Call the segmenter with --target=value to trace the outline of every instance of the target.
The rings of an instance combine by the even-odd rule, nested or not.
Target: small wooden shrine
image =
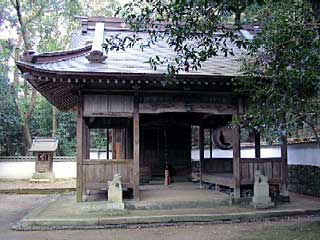
[[[139,185],[159,176],[164,177],[166,165],[170,166],[171,175],[188,178],[191,174],[191,132],[195,125],[199,130],[199,138],[201,181],[227,186],[233,189],[234,197],[240,197],[241,189],[253,185],[255,171],[260,170],[268,179],[269,183],[283,196],[287,196],[287,147],[284,137],[280,158],[261,158],[259,134],[255,135],[255,156],[251,158],[242,158],[240,154],[240,126],[226,127],[231,120],[246,111],[246,97],[234,94],[237,87],[233,79],[240,75],[240,57],[243,52],[226,41],[230,48],[234,47],[234,56],[225,57],[223,53],[206,61],[198,71],[182,72],[177,75],[174,84],[166,84],[166,66],[159,66],[155,72],[146,61],[152,56],[175,56],[175,52],[164,41],[142,51],[138,46],[122,51],[110,51],[106,53],[101,45],[107,36],[114,35],[127,36],[133,33],[124,23],[122,18],[98,18],[82,18],[82,31],[73,35],[71,43],[72,49],[58,52],[37,54],[33,51],[27,52],[17,64],[25,79],[29,82],[45,97],[60,110],[72,110],[77,112],[77,201],[83,201],[88,191],[106,189],[115,174],[120,174],[124,189],[132,189],[134,198],[139,201]],[[112,129],[112,133],[113,149],[112,159],[90,159],[90,129]],[[204,157],[204,133],[209,130],[215,133],[213,137],[219,146],[233,149],[233,156],[229,158]],[[143,39],[148,37],[148,33],[140,32],[139,36]]]
[[[31,147],[29,150],[30,152],[34,152],[36,157],[35,166],[35,171],[31,180],[29,180],[33,182],[42,181],[53,181],[54,179],[53,164],[53,159],[54,153],[57,149],[58,145],[58,139],[54,138],[37,137],[33,139]]]

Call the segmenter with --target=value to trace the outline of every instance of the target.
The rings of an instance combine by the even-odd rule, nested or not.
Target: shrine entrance
[[[191,134],[191,128],[187,125],[177,125],[157,126],[148,126],[142,127],[141,140],[140,167],[140,174],[143,182],[153,179],[163,178],[166,167],[170,170],[171,177],[185,177],[185,179],[190,178],[191,170],[191,144],[190,140]]]

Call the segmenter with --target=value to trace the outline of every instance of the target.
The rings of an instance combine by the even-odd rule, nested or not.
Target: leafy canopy
[[[250,111],[243,117],[247,124],[260,130],[266,132],[270,135],[291,134],[303,124],[307,124],[315,130],[316,122],[319,118],[320,102],[319,98],[320,88],[320,41],[318,31],[320,26],[316,24],[316,17],[309,3],[301,0],[289,0],[287,1],[269,1],[264,7],[260,9],[257,15],[258,20],[263,26],[262,32],[251,42],[247,57],[244,61],[244,69],[246,76],[241,81],[241,88],[242,92],[250,96]]]
[[[138,44],[142,50],[147,47],[151,47],[161,41],[166,41],[169,46],[177,53],[175,57],[164,57],[154,56],[147,60],[155,71],[159,65],[166,65],[169,74],[173,76],[182,71],[198,70],[203,62],[212,57],[222,54],[226,56],[229,54],[233,55],[233,49],[227,46],[227,39],[239,47],[246,47],[245,41],[232,31],[236,28],[234,25],[225,26],[223,23],[224,15],[231,11],[235,1],[231,1],[181,0],[137,0],[129,3],[124,6],[120,12],[120,14],[135,33],[131,36],[122,37],[118,34],[107,38],[105,47],[107,51],[112,50],[124,50]],[[144,39],[140,38],[138,32],[143,31],[148,33],[148,38]],[[254,1],[242,1],[247,4]]]
[[[142,50],[146,47],[150,47],[160,41],[166,41],[177,54],[174,58],[154,56],[147,60],[156,71],[158,65],[167,65],[169,75],[175,76],[179,71],[199,70],[202,63],[208,59],[222,53],[226,56],[234,53],[226,43],[226,39],[240,48],[247,48],[248,55],[244,60],[243,70],[245,75],[240,81],[240,94],[246,94],[250,101],[250,110],[242,119],[243,123],[252,128],[266,132],[271,136],[292,133],[303,124],[309,124],[316,135],[315,126],[319,111],[319,72],[320,68],[319,25],[320,6],[319,1],[311,0],[296,0],[280,1],[276,0],[256,1],[236,1],[178,0],[138,0],[127,4],[120,12],[132,29],[137,33],[132,36],[122,38],[118,35],[107,39],[106,50],[123,50],[138,43]],[[262,32],[251,42],[242,39],[234,32],[235,28],[223,21],[227,13],[234,12],[236,19],[248,6],[256,12],[245,12],[246,16],[257,21],[262,27]],[[138,31],[146,31],[150,37],[144,42],[139,36]]]

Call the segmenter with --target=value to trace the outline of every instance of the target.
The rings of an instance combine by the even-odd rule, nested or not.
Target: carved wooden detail
[[[205,104],[201,103],[195,103],[175,102],[168,102],[164,103],[140,103],[140,112],[143,113],[154,113],[175,112],[188,112],[209,113],[219,115],[230,115],[234,114],[236,110],[234,106],[232,105],[228,105],[209,103]]]

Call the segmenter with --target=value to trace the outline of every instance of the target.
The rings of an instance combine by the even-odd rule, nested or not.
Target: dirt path
[[[45,195],[0,195],[0,240],[12,240],[21,239],[44,240],[48,239],[53,240],[70,240],[75,239],[80,240],[97,239],[106,240],[110,239],[115,240],[138,239],[153,240],[161,239],[170,240],[232,240],[239,239],[239,236],[251,236],[255,236],[266,228],[273,232],[272,227],[277,226],[283,226],[285,230],[294,228],[298,224],[302,226],[307,223],[319,221],[319,219],[311,218],[303,218],[287,220],[283,220],[278,222],[270,222],[250,223],[228,224],[200,225],[192,225],[192,224],[167,227],[134,229],[116,229],[94,230],[76,230],[72,231],[68,230],[62,231],[36,231],[21,232],[13,231],[9,228],[14,224],[31,209],[37,206],[47,199]],[[255,240],[260,238],[251,238]],[[273,237],[273,240],[278,239]],[[320,239],[320,237],[315,239]]]
[[[63,180],[57,180],[51,183],[51,182],[45,183],[47,182],[41,183],[32,183],[28,180],[10,180],[12,181],[1,179],[0,182],[0,190],[13,190],[18,189],[16,190],[23,189],[36,189],[34,190],[41,189],[52,189],[71,188],[75,188],[76,186],[76,181],[75,179]]]

